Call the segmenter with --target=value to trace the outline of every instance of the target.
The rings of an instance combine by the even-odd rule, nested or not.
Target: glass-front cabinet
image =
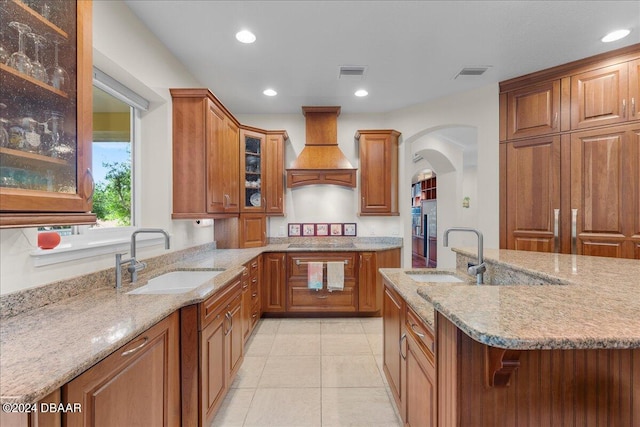
[[[91,1],[11,0],[0,0],[0,227],[93,223],[96,217],[90,213],[93,185],[91,170],[92,110],[91,101],[92,79]]]
[[[241,154],[240,158],[241,188],[241,212],[265,212],[265,197],[263,192],[264,170],[264,154],[265,134],[250,130],[242,129],[240,136],[240,146]]]

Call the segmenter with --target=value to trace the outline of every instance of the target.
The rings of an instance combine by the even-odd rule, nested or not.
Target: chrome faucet
[[[165,249],[170,249],[170,237],[168,233],[162,229],[150,228],[142,228],[133,232],[131,238],[131,249],[130,247],[131,258],[125,260],[121,259],[124,254],[120,253],[116,253],[116,289],[120,289],[122,285],[122,265],[129,264],[128,270],[131,275],[131,283],[135,283],[137,280],[137,272],[146,268],[146,263],[137,261],[136,258],[136,235],[142,233],[159,233],[164,235],[165,239]]]
[[[484,263],[483,252],[483,236],[481,232],[477,230],[472,228],[462,227],[452,227],[445,230],[444,235],[443,243],[444,247],[448,247],[448,237],[449,233],[453,231],[472,232],[476,234],[478,238],[478,247],[477,252],[478,260],[478,264],[468,267],[468,273],[472,275],[476,275],[477,279],[477,284],[483,284],[484,279],[483,278],[484,273],[486,270],[486,264]]]

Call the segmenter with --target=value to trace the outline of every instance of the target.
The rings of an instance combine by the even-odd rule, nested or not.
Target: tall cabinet
[[[4,30],[3,45],[13,56],[5,63],[0,63],[0,205],[0,228],[48,225],[95,223],[95,215],[91,213],[94,184],[91,167],[92,116],[92,1],[64,2],[51,2],[39,1],[23,2],[13,0],[3,2],[0,11],[0,21]],[[19,61],[27,52],[31,62]],[[39,56],[34,57],[37,44]]]
[[[637,107],[640,97],[640,44],[500,83],[500,180],[501,248],[640,259],[640,114]]]

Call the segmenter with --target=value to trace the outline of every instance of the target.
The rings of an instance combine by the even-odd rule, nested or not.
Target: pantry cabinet
[[[5,47],[14,52],[19,51],[19,45],[32,46],[37,42],[40,47],[40,59],[33,57],[34,63],[41,64],[42,68],[24,66],[10,61],[0,65],[0,119],[2,127],[0,137],[0,228],[71,224],[93,224],[96,218],[91,212],[94,185],[91,161],[92,127],[92,5],[90,1],[68,2],[35,2],[5,1],[1,7]],[[42,55],[45,45],[52,51],[57,50],[56,63],[53,54]],[[58,65],[55,73],[51,70]]]
[[[354,138],[359,141],[360,169],[360,216],[394,216],[399,215],[398,204],[398,140],[400,133],[394,130],[358,130]]]
[[[500,144],[500,244],[501,248],[628,258],[638,258],[640,243],[639,205],[640,179],[639,137],[640,117],[638,111],[640,52],[639,44],[500,83],[501,91],[500,126],[503,139]],[[559,125],[553,119],[559,110]]]
[[[640,122],[630,125],[573,133],[570,142],[571,172],[571,182],[583,183],[571,187],[571,253],[586,255],[625,258],[638,258],[638,247],[640,243],[640,203],[638,202],[640,190],[639,166],[640,162]]]
[[[68,412],[65,416],[65,426],[100,426],[147,425],[168,426],[179,425],[181,421],[180,400],[180,316],[175,312],[131,341],[100,362],[71,381],[62,388],[63,401],[67,403],[80,403],[82,408],[81,412]]]

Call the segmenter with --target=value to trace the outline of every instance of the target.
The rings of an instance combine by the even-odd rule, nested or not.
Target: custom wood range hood
[[[304,148],[291,167],[287,169],[287,187],[292,188],[315,184],[329,184],[350,187],[356,187],[356,170],[338,147],[337,136],[337,118],[340,114],[341,106],[303,106],[302,110],[306,120],[306,139]]]

